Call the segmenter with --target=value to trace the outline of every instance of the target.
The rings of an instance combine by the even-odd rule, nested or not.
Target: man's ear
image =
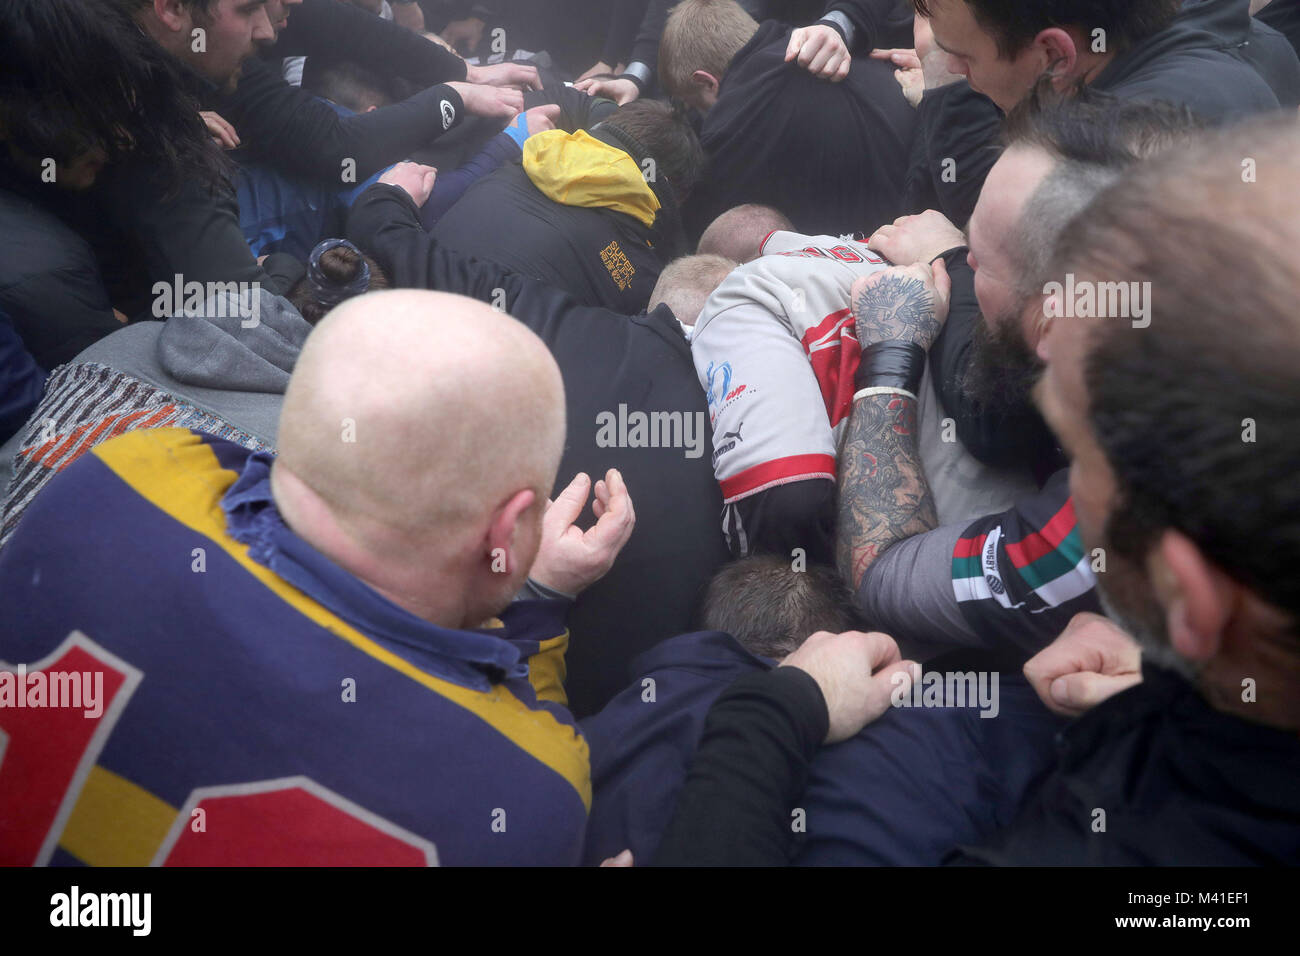
[[[695,70],[691,76],[691,82],[698,90],[709,93],[716,96],[720,83],[718,79],[708,72],[701,70]]]
[[[526,489],[515,493],[500,506],[494,514],[489,525],[485,542],[487,550],[486,559],[496,573],[514,574],[519,563],[516,554],[516,531],[524,515],[536,501],[534,490]]]
[[[1195,544],[1180,531],[1166,530],[1148,562],[1156,593],[1165,610],[1168,632],[1172,646],[1179,654],[1193,661],[1208,661],[1219,652],[1223,637],[1239,600],[1241,587],[1206,558]]]
[[[180,32],[188,29],[191,23],[190,11],[183,0],[153,0],[153,8],[155,16],[160,23],[172,32]]]
[[[1042,30],[1035,38],[1035,46],[1041,50],[1045,60],[1044,69],[1052,71],[1053,75],[1059,78],[1073,80],[1073,72],[1079,58],[1079,49],[1074,38],[1067,30],[1057,27]]]

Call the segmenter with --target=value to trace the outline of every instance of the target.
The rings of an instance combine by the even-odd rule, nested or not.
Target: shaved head
[[[718,255],[699,254],[679,258],[670,263],[660,275],[649,301],[648,308],[651,312],[661,304],[667,304],[681,324],[694,326],[706,302],[713,292],[739,263]]]
[[[718,216],[709,226],[701,237],[697,251],[702,254],[720,255],[742,264],[756,259],[760,255],[759,246],[768,235],[775,231],[794,231],[793,223],[782,213],[773,207],[755,204],[747,204],[734,207]]]
[[[398,290],[370,293],[344,302],[326,317],[307,340],[288,387],[280,421],[279,452],[273,476],[276,499],[291,527],[316,547],[408,608],[420,599],[406,588],[426,589],[429,575],[454,578],[492,557],[483,535],[501,508],[522,492],[532,492],[518,519],[537,533],[544,504],[555,480],[565,436],[564,388],[558,368],[542,340],[520,323],[482,303],[463,297],[428,291]],[[521,539],[510,573],[495,575],[503,593],[524,578],[536,552],[535,534],[531,544]]]

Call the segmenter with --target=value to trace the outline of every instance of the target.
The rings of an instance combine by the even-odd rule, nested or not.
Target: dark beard
[[[972,338],[972,350],[963,385],[966,394],[987,410],[1013,414],[1033,408],[1032,389],[1043,369],[1043,363],[1024,341],[1017,316],[1004,316],[993,322],[981,315],[976,324]]]
[[[1202,665],[1183,657],[1173,648],[1169,636],[1165,612],[1157,600],[1145,566],[1113,545],[1116,524],[1131,524],[1132,518],[1123,507],[1113,510],[1106,523],[1106,540],[1102,548],[1108,567],[1098,575],[1097,594],[1106,616],[1135,639],[1140,646],[1144,660],[1176,672],[1195,684]]]

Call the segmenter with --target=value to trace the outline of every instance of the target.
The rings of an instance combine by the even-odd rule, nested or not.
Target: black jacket
[[[88,243],[46,203],[70,199],[52,185],[28,184],[22,173],[0,160],[0,171],[4,184],[0,189],[0,311],[7,312],[21,341],[38,365],[48,371],[72,358],[88,345],[122,327],[114,317],[110,297],[103,283],[95,254]]]
[[[414,150],[452,128],[466,113],[458,93],[443,84],[465,79],[465,63],[441,47],[355,7],[330,0],[307,0],[291,12],[288,25],[270,51],[270,59],[257,57],[246,61],[236,89],[229,93],[208,93],[203,105],[218,112],[236,128],[242,142],[236,160],[262,162],[288,176],[303,178],[341,190],[364,180],[387,165],[406,159]],[[329,105],[284,80],[279,69],[282,57],[293,55],[319,56],[334,60],[346,57],[386,76],[399,76],[422,88],[420,92],[396,104],[343,118]]]
[[[1251,24],[1247,14],[1249,0],[1189,0],[1169,27],[1117,56],[1093,81],[1092,87],[1129,100],[1165,100],[1189,107],[1195,114],[1212,123],[1230,122],[1248,114],[1277,109],[1280,100],[1256,65],[1272,64],[1272,57],[1242,54],[1241,44],[1248,41]],[[1281,65],[1265,67],[1281,76]]]
[[[945,862],[959,864],[1030,865],[1190,866],[1298,865],[1300,857],[1300,737],[1213,710],[1190,684],[1171,672],[1145,666],[1142,683],[1103,702],[1060,733],[1057,765],[1043,780],[1013,824],[987,847],[956,848]],[[655,863],[670,865],[785,865],[794,849],[788,809],[798,803],[812,758],[827,730],[827,709],[819,688],[809,675],[788,667],[741,678],[715,702]]]
[[[279,35],[274,45],[266,49],[263,59],[278,64],[282,58],[293,56],[315,56],[334,62],[347,60],[383,76],[400,77],[422,87],[466,79],[466,64],[460,57],[408,30],[347,3],[336,0],[306,0],[290,10],[289,24]]]
[[[1058,765],[1005,834],[989,847],[962,849],[949,862],[1027,865],[1221,866],[1300,865],[1300,737],[1212,709],[1190,684],[1171,672],[1147,666],[1141,684],[1100,704],[1060,733]],[[1098,829],[1096,809],[1105,810],[1104,831]]]
[[[1274,0],[1255,15],[1255,19],[1275,29],[1284,35],[1295,49],[1300,51],[1300,0]]]
[[[973,212],[985,179],[1000,154],[998,141],[1003,115],[993,101],[972,89],[964,80],[926,91],[918,107],[918,124],[905,181],[903,206],[907,214],[918,214],[928,209],[937,209],[960,228],[964,228]]]
[[[500,306],[537,333],[551,350],[564,376],[568,419],[567,441],[557,480],[558,491],[580,470],[596,478],[613,466],[623,472],[637,512],[637,528],[609,574],[581,595],[571,614],[566,686],[572,711],[581,717],[598,709],[630,681],[629,664],[636,655],[669,636],[692,629],[704,586],[728,555],[716,521],[723,505],[709,458],[712,443],[704,394],[697,381],[688,343],[666,305],[647,315],[631,315],[585,306],[566,293],[446,249],[421,229],[416,208],[405,191],[378,183],[363,193],[349,213],[348,236],[377,260],[395,286],[433,289],[465,295]],[[601,447],[596,417],[607,412],[617,415],[622,404],[632,411],[667,411],[692,416],[704,429],[700,457],[689,458],[681,448]]]
[[[650,228],[629,214],[613,210],[564,205],[547,197],[536,187],[521,163],[512,161],[476,183],[438,222],[431,234],[439,244],[469,256],[483,259],[567,292],[585,304],[603,306],[625,315],[643,311],[664,265],[685,251],[680,231],[676,199],[665,177],[659,175],[649,185],[661,202],[658,217]],[[608,126],[593,134],[597,139],[620,148],[625,147]],[[640,165],[644,158],[628,147],[625,151]]]
[[[1219,40],[1219,47],[1252,67],[1266,82],[1282,106],[1293,109],[1300,105],[1300,63],[1288,39],[1271,25],[1251,17],[1249,12],[1250,0],[1185,0],[1179,21],[1186,25],[1214,34]]]
[[[901,200],[916,114],[906,101],[888,63],[855,57],[848,79],[833,85],[784,60],[790,27],[771,21],[761,24],[757,33],[734,57],[723,78],[717,100],[704,119],[700,137],[710,162],[705,176],[690,198],[683,214],[689,237],[696,240],[714,218],[735,205],[752,202],[774,206],[791,218],[797,231],[808,234],[847,234],[870,231],[902,214]]]
[[[828,13],[839,12],[848,17],[854,27],[853,50],[864,55],[874,48],[912,47],[913,41],[913,11],[907,0],[758,0],[743,0],[742,5],[757,21],[775,20],[793,27],[809,25]],[[634,0],[631,4],[616,5],[610,36],[624,37],[628,32],[626,18],[639,7],[644,12],[632,46],[629,62],[641,62],[647,66],[652,77],[656,76],[659,46],[668,14],[677,0],[651,0],[648,4]],[[612,46],[607,43],[607,55]]]

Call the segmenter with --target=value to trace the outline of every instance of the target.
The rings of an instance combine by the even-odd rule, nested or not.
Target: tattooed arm
[[[917,400],[901,392],[866,395],[855,400],[839,458],[839,497],[836,541],[838,566],[844,579],[856,591],[867,569],[893,543],[937,527],[937,513],[919,458],[917,435]],[[948,285],[941,259],[933,274],[929,266],[896,267],[857,281],[852,290],[856,332],[862,349],[883,342],[913,343],[928,350],[946,318]]]

